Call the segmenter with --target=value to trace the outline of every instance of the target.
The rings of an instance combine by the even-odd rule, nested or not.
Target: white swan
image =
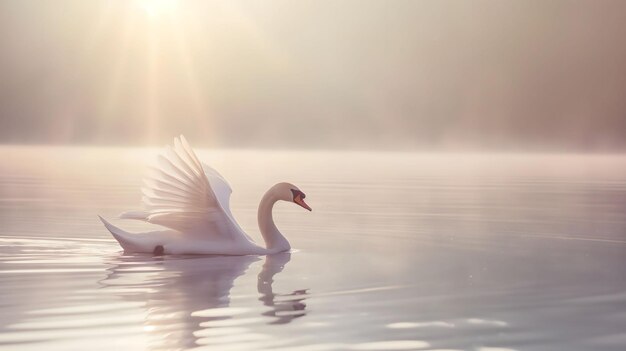
[[[275,225],[272,216],[273,204],[280,200],[293,202],[310,211],[311,209],[304,200],[305,194],[292,184],[286,183],[279,183],[270,188],[263,197],[258,207],[258,222],[266,247],[259,246],[242,230],[235,220],[230,210],[229,201],[232,190],[226,181],[217,171],[200,162],[183,135],[174,139],[174,147],[167,146],[165,153],[158,156],[158,165],[144,181],[143,200],[145,211],[134,211],[123,213],[119,218],[140,220],[170,228],[166,230],[141,233],[129,233],[113,225],[99,215],[103,223],[126,252],[165,254],[259,255],[276,253],[290,250],[290,244]]]

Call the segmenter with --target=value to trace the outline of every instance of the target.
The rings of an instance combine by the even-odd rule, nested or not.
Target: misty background
[[[183,132],[194,145],[216,147],[419,149],[474,149],[582,151],[622,151],[626,149],[626,1],[618,1],[269,1],[162,1],[0,0],[0,143],[162,145]]]

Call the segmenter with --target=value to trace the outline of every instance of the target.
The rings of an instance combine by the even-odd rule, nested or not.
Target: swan
[[[273,205],[278,201],[292,202],[310,211],[312,210],[304,200],[306,196],[297,186],[285,182],[279,183],[271,187],[261,199],[258,209],[258,225],[266,247],[258,245],[241,229],[231,212],[229,202],[232,189],[226,181],[216,170],[200,162],[187,140],[182,134],[179,138],[175,138],[173,146],[166,146],[166,151],[158,156],[158,164],[144,180],[143,195],[144,211],[133,211],[122,213],[119,218],[139,220],[162,226],[169,229],[140,233],[130,233],[115,226],[101,216],[98,216],[107,229],[127,253],[180,254],[245,255],[264,255],[287,251],[291,249],[289,242],[277,228],[273,220],[272,213]]]

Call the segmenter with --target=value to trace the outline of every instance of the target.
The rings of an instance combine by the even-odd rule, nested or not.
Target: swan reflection
[[[265,335],[250,333],[246,326],[259,323],[276,324],[285,324],[306,314],[306,289],[284,294],[274,292],[272,285],[277,274],[281,272],[290,260],[290,252],[265,256],[265,261],[257,278],[257,292],[261,295],[258,299],[264,307],[237,307],[231,306],[231,291],[237,278],[242,277],[237,286],[253,286],[250,275],[246,274],[251,264],[262,259],[256,256],[169,257],[155,258],[143,256],[122,256],[115,258],[106,278],[100,282],[103,287],[127,300],[145,302],[146,312],[143,329],[149,335],[150,349],[162,350],[188,348],[206,344],[218,344],[234,338],[254,340],[266,337]]]
[[[267,256],[262,269],[258,276],[257,290],[262,295],[259,299],[266,306],[271,307],[271,310],[263,313],[263,315],[277,318],[270,324],[285,324],[290,322],[295,318],[301,317],[305,315],[306,304],[304,303],[307,293],[307,289],[293,291],[292,293],[286,294],[277,294],[273,292],[272,284],[274,276],[282,271],[284,267],[290,260],[290,253],[285,252]]]

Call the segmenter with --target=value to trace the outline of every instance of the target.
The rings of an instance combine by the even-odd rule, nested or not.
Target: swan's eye
[[[295,201],[299,196],[302,200],[303,199],[306,197],[304,193],[299,190],[293,189],[291,189],[293,196],[293,201]]]

